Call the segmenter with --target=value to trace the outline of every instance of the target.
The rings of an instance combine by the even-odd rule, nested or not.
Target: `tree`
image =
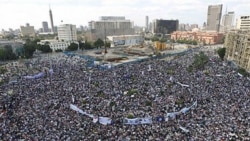
[[[157,41],[159,41],[159,38],[155,36],[151,39],[152,42]]]
[[[66,49],[69,51],[74,51],[78,49],[78,44],[74,43],[71,43],[69,47]]]
[[[250,76],[249,75],[249,73],[243,68],[238,68],[237,72],[241,74],[246,77]]]
[[[194,59],[193,66],[197,69],[204,69],[205,64],[207,63],[209,59],[207,55],[204,54],[204,52],[199,52],[199,54],[195,54]]]
[[[24,54],[25,58],[31,58],[32,57],[34,52],[35,52],[35,47],[29,44],[24,44]]]
[[[98,48],[103,47],[101,46],[105,46],[104,45],[103,39],[102,41],[99,37],[94,43],[94,46]]]
[[[223,48],[219,48],[217,51],[218,54],[221,59],[224,60],[224,57],[226,52],[226,48],[225,47]]]
[[[6,45],[0,49],[0,60],[4,61],[7,60],[13,60],[17,59],[17,58],[16,54],[14,54],[11,46],[10,45]]]
[[[31,58],[32,57],[34,52],[35,52],[36,48],[38,48],[38,46],[37,42],[41,41],[39,40],[41,39],[37,39],[37,38],[33,40],[32,40],[29,38],[27,38],[25,43],[23,47],[24,47],[24,56],[27,58]]]
[[[106,42],[106,45],[105,46],[110,48],[111,47],[111,43],[110,42]]]
[[[78,41],[79,45],[79,49],[83,50],[85,45],[86,44],[80,41]]]
[[[86,41],[85,40],[84,48],[87,49],[93,49],[93,48],[90,42]]]
[[[43,52],[44,53],[52,52],[52,50],[49,45],[50,44],[45,43],[44,45],[37,45],[37,48],[35,48]]]

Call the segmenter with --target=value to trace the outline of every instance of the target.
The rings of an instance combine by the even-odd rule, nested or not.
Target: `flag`
[[[148,71],[149,71],[153,70],[151,69],[151,65],[148,65]]]
[[[72,94],[72,103],[74,103],[74,96]]]
[[[93,118],[93,123],[97,123],[98,122],[98,118],[99,117],[95,116]]]
[[[157,122],[161,122],[165,121],[165,120],[164,116],[157,116],[156,119]]]
[[[180,130],[181,128],[183,132],[184,131],[186,133],[190,132],[189,131],[189,130],[181,126],[180,125]]]

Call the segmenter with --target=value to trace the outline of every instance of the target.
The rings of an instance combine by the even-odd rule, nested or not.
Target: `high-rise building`
[[[44,21],[42,23],[42,28],[43,30],[41,31],[45,32],[49,32],[48,22]]]
[[[150,17],[146,16],[145,21],[145,31],[148,32],[149,30],[149,18]]]
[[[233,12],[225,12],[227,13],[223,16],[222,20],[222,24],[224,32],[226,32],[231,29],[233,29],[234,19],[235,13]]]
[[[54,29],[53,18],[52,11],[53,10],[49,9],[50,20],[51,24],[51,32],[55,33],[53,32],[55,32]]]
[[[222,9],[223,5],[221,4],[219,5],[209,5],[208,8],[207,19],[207,23],[206,30],[209,31],[214,31],[219,32],[220,30],[220,24],[222,12]]]
[[[237,26],[236,27],[237,29],[248,30],[250,29],[250,16],[240,16],[237,20]]]
[[[198,28],[198,24],[192,24],[190,25],[191,29],[191,30],[195,28]]]
[[[231,60],[239,66],[245,69],[249,72],[250,72],[250,31],[248,30],[230,30],[226,36],[224,45],[226,48],[226,53],[225,58],[228,58],[226,59]]]
[[[63,24],[63,25],[58,26],[57,31],[58,29],[58,35],[59,41],[72,42],[77,41],[77,36],[76,25],[67,24]]]
[[[95,40],[99,38],[101,39],[105,39],[105,36],[125,35],[135,35],[134,24],[132,21],[128,20],[125,19],[125,17],[119,16],[118,17],[114,16],[102,16],[99,21],[90,21],[89,24],[90,33],[86,34],[88,35],[88,40]]]
[[[30,36],[34,37],[35,35],[35,31],[34,26],[30,26],[27,22],[26,26],[22,26],[20,27],[21,31],[21,35],[24,36]]]
[[[153,21],[153,24],[152,33],[157,34],[157,33],[166,34],[171,34],[173,32],[178,30],[179,22],[178,20],[164,20],[160,19],[160,20],[157,19]]]

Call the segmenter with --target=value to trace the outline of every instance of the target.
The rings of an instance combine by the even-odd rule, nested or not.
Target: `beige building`
[[[236,28],[238,29],[245,30],[250,30],[250,16],[240,16],[237,20],[237,24]]]
[[[234,19],[235,13],[233,12],[229,12],[225,14],[222,19],[222,27],[221,31],[226,32],[232,29],[233,29],[234,23]]]
[[[249,72],[250,70],[250,31],[238,30],[231,30],[226,36],[226,37],[224,45],[227,49],[226,48],[226,53],[225,57],[229,60],[230,60],[234,61],[237,65],[245,69]]]
[[[220,32],[220,24],[222,12],[222,9],[223,5],[221,4],[219,5],[210,5],[208,6],[207,19],[206,31],[209,31]]]
[[[30,36],[34,37],[35,35],[35,31],[34,26],[30,26],[27,22],[26,26],[22,26],[20,27],[21,31],[21,36]]]
[[[198,42],[198,43],[213,44],[220,44],[222,41],[222,39],[224,35],[222,33],[212,32],[201,32],[197,31],[199,32],[183,31],[176,31],[171,34],[171,39],[176,41],[177,40],[194,40]]]
[[[134,23],[131,21],[124,18],[126,17],[120,16],[102,16],[99,21],[91,21],[87,24],[89,24],[89,28],[90,30],[88,34],[86,34],[86,38],[89,40],[97,40],[98,38],[103,39],[105,39],[105,36],[110,36],[129,35],[133,35],[135,34]]]
[[[58,37],[60,41],[71,42],[77,41],[77,36],[76,25],[68,24],[64,24],[59,26],[58,27]]]

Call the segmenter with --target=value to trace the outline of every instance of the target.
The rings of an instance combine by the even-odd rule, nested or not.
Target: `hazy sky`
[[[124,16],[128,19],[133,20],[135,25],[144,26],[145,24],[145,16],[148,15],[151,22],[154,19],[178,19],[180,23],[188,23],[192,24],[195,23],[201,25],[206,22],[207,10],[208,5],[223,4],[223,14],[226,12],[226,6],[228,11],[235,11],[236,17],[240,15],[250,15],[250,0],[0,0],[0,18],[1,16],[0,25],[0,30],[3,29],[13,28],[14,29],[20,28],[20,25],[24,25],[28,23],[38,29],[42,27],[42,21],[47,21],[50,28],[49,9],[49,4],[52,10],[54,21],[54,25],[60,25],[63,19],[63,23],[75,24],[78,28],[80,25],[87,26],[89,21],[94,20],[99,20],[99,16]]]

